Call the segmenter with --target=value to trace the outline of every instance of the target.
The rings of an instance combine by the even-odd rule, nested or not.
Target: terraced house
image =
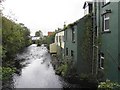
[[[64,57],[64,30],[60,29],[59,29],[55,36],[55,42],[57,46],[57,56],[63,59]]]
[[[91,32],[92,30],[92,28],[89,28],[93,25],[91,24],[92,22],[91,14],[92,12],[92,2],[85,2],[84,7],[83,7],[85,11],[85,16],[81,18],[75,22],[70,24],[66,27],[64,31],[65,31],[65,35],[64,33],[65,39],[65,46],[64,50],[65,48],[64,54],[65,52],[65,58],[68,58],[72,60],[74,65],[77,70],[78,74],[83,74],[81,73],[87,74],[93,72],[91,71],[92,63],[92,54],[91,56],[92,48],[92,35],[93,34],[88,32]],[[87,33],[89,33],[89,35],[90,36],[86,36],[86,32]],[[88,46],[88,49],[85,48],[84,45]],[[91,37],[91,38],[89,41],[88,39]],[[87,29],[88,28],[90,29]]]
[[[97,65],[93,72],[96,71],[97,74],[100,81],[108,79],[115,82],[119,82],[120,84],[120,0],[113,1],[111,0],[103,0],[101,3],[100,0],[92,0],[95,1],[93,6],[94,8],[94,37],[95,35],[94,39],[100,40],[99,44],[95,44],[94,42],[94,49],[95,53],[99,53],[98,54],[96,61],[97,61],[96,64]],[[96,48],[98,49],[95,49]]]
[[[55,37],[55,42],[57,46],[56,51],[57,54],[62,56],[64,59],[69,58],[71,59],[74,65],[77,70],[78,74],[89,74],[91,73],[95,75],[99,81],[104,81],[108,79],[114,82],[116,82],[120,83],[120,34],[120,0],[118,0],[115,2],[111,0],[93,0],[93,2],[85,2],[83,9],[85,10],[84,13],[85,16],[74,22],[70,24],[62,30],[57,33]]]
[[[57,32],[56,33],[55,38],[54,42],[55,41],[54,43],[50,44],[50,53],[52,54],[56,54],[59,58],[63,59],[64,57],[64,30],[60,29],[59,28]]]

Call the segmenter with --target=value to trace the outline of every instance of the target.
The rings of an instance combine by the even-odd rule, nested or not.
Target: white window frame
[[[77,26],[73,26],[72,33],[72,42],[75,42],[75,34],[77,30]],[[74,35],[73,36],[73,34],[74,34]]]
[[[110,18],[110,17],[108,13],[107,12],[108,16],[109,17],[105,17],[106,14],[104,15],[104,31],[109,31],[109,29],[105,29],[106,28],[105,21],[108,20],[109,22]]]
[[[103,64],[104,62],[104,57],[102,56],[100,56],[100,69],[104,69],[104,66],[102,66],[102,62]],[[103,62],[102,61],[103,59]]]

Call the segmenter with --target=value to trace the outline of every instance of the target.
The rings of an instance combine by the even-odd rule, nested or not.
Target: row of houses
[[[120,35],[119,37],[120,31],[120,0],[114,1],[114,2],[111,0],[100,0],[102,1],[97,0],[93,0],[93,2],[85,2],[84,6],[83,7],[85,16],[81,18],[73,23],[68,25],[69,26],[64,26],[64,28],[58,31],[55,36],[55,41],[54,43],[50,45],[50,53],[56,54],[64,60],[67,57],[72,57],[73,63],[74,61],[74,65],[77,69],[77,72],[80,73],[87,73],[85,74],[91,73],[94,75],[96,75],[99,81],[103,81],[107,79],[111,80],[112,81],[120,83]]]

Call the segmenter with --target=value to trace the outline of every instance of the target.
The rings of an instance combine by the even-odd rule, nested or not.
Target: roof
[[[64,31],[64,29],[57,28],[59,29],[55,32],[58,33]]]
[[[52,35],[54,32],[48,32],[48,36]]]
[[[93,14],[89,14],[87,15],[86,15],[72,23],[67,25],[64,29],[65,30],[74,26],[75,25],[77,25],[80,21],[88,16],[91,16]]]

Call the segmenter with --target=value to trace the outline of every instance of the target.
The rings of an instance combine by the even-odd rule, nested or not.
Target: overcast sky
[[[6,0],[3,4],[4,8],[5,8],[3,12],[6,15],[10,15],[16,19],[17,19],[19,23],[23,23],[30,29],[31,33],[31,35],[34,35],[35,32],[39,30],[41,30],[45,36],[46,35],[48,31],[53,31],[58,28],[63,28],[64,23],[65,21],[67,25],[68,24],[74,22],[82,17],[83,17],[84,13],[83,7],[85,0]],[[89,1],[93,1],[91,0],[86,0]]]

